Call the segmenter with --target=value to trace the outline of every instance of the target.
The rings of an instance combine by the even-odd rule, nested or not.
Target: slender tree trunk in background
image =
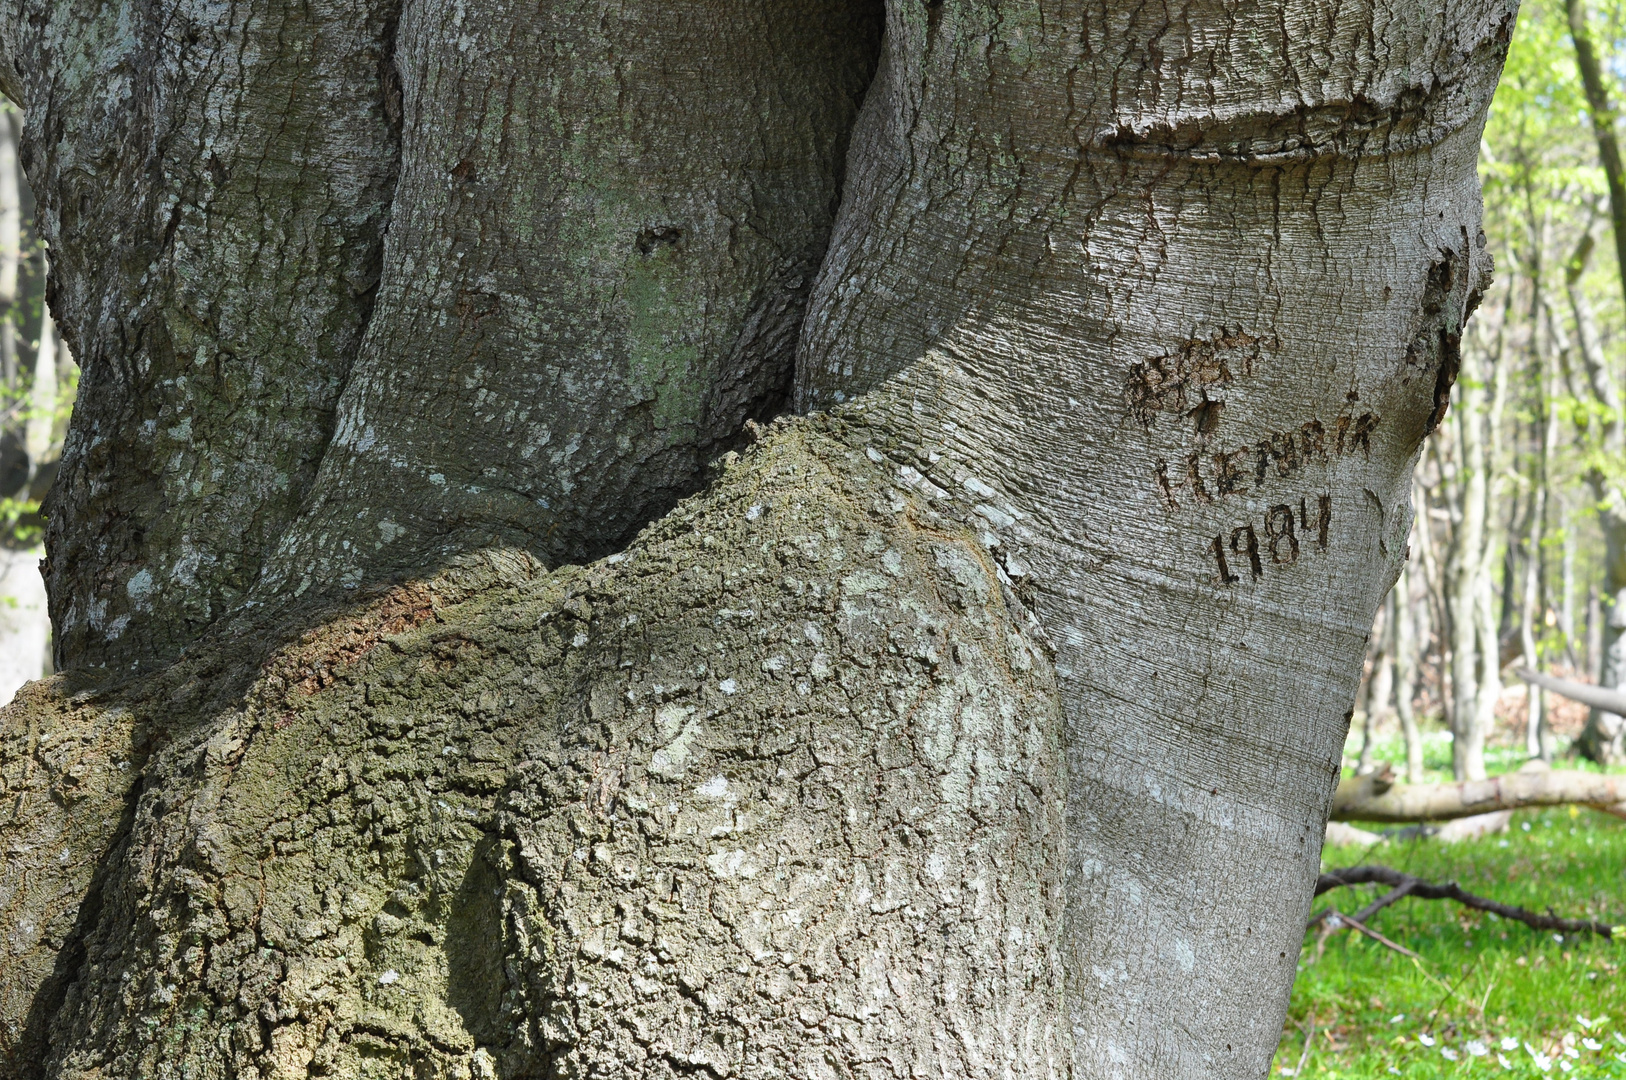
[[[1520,611],[1520,638],[1525,663],[1533,667],[1539,667],[1535,631],[1536,597],[1539,592],[1539,561],[1531,557],[1526,561]],[[1527,692],[1526,750],[1529,757],[1541,757],[1541,733],[1545,720],[1545,700],[1541,687],[1529,686]],[[1533,518],[1527,538],[1528,547],[1533,551],[1540,540],[1539,518]],[[1544,491],[1537,496],[1544,500]]]
[[[1610,218],[1616,247],[1617,262],[1626,275],[1626,167],[1623,163],[1615,127],[1616,116],[1606,80],[1592,39],[1584,0],[1565,0],[1566,12],[1593,132],[1609,195]],[[1622,279],[1622,288],[1626,293],[1626,278]]]
[[[1443,718],[1450,724],[1453,691],[1449,661],[1449,629],[1451,625],[1445,593],[1446,579],[1435,537],[1434,509],[1431,504],[1431,492],[1420,477],[1413,480],[1413,500],[1419,511],[1415,514],[1413,552],[1417,556],[1421,575],[1421,617],[1416,617],[1419,609],[1414,609],[1413,629],[1421,649],[1426,651],[1430,643],[1436,645],[1440,658],[1440,695]],[[1431,441],[1431,455],[1438,464],[1438,441]],[[1447,489],[1448,485],[1442,482],[1435,485],[1436,490]]]
[[[33,103],[24,144],[55,259],[54,309],[86,372],[51,536],[51,594],[69,674],[28,690],[0,731],[1,844],[20,868],[0,898],[0,1047],[12,1075],[643,1076],[1259,1077],[1279,1039],[1367,632],[1405,557],[1413,463],[1450,401],[1465,321],[1487,279],[1474,161],[1513,6],[1187,5],[1179,21],[1136,8],[979,0],[889,4],[875,78],[876,12],[868,3],[547,5],[282,5],[35,5],[1,32],[0,84]],[[794,345],[797,408],[721,461],[708,486],[627,543],[628,532],[701,483],[705,461],[786,393]]]
[[[1587,608],[1587,638],[1586,643],[1587,671],[1595,681],[1600,677],[1602,659],[1603,618],[1601,601],[1596,591],[1589,592]]]
[[[28,362],[27,350],[19,350],[19,326],[22,322],[22,227],[25,191],[17,151],[18,132],[11,108],[0,109],[0,385],[7,393],[4,405],[7,416],[0,428],[0,499],[27,499],[42,457],[37,420],[24,417],[47,389],[55,406],[55,367],[50,368],[48,388],[36,381],[28,398],[21,396]],[[38,571],[40,552],[37,543],[8,530],[0,539],[0,703],[7,702],[20,686],[47,671],[45,650],[49,639],[46,596]]]
[[[1546,572],[1546,535],[1554,498],[1549,486],[1550,470],[1558,452],[1559,428],[1558,402],[1560,373],[1555,365],[1549,365],[1543,390],[1546,415],[1541,460],[1541,489],[1542,497],[1541,516],[1536,540],[1537,564],[1536,590],[1538,601],[1536,608],[1537,616],[1545,626],[1548,606],[1543,584],[1548,578]],[[1543,761],[1552,762],[1556,749],[1550,718],[1550,700],[1544,692],[1540,700],[1541,707],[1530,724],[1536,733],[1534,750]]]
[[[1394,687],[1394,635],[1393,604],[1387,599],[1380,608],[1374,624],[1369,650],[1370,662],[1362,706],[1362,742],[1357,761],[1357,773],[1364,776],[1375,768],[1372,758],[1377,734],[1390,712],[1390,702]]]
[[[1561,596],[1559,612],[1560,628],[1565,640],[1566,658],[1572,669],[1584,668],[1584,644],[1578,652],[1577,643],[1582,635],[1576,619],[1575,601],[1577,540],[1575,522],[1571,508],[1561,500],[1560,515],[1560,526],[1564,539],[1561,572]]]
[[[1395,706],[1403,737],[1406,755],[1406,780],[1408,784],[1421,784],[1424,778],[1423,744],[1414,709],[1416,687],[1416,662],[1419,638],[1411,594],[1411,574],[1409,568],[1404,568],[1392,593],[1392,611],[1395,629]]]
[[[31,374],[27,419],[24,425],[24,446],[28,461],[28,479],[32,483],[52,447],[58,384],[58,350],[60,346],[56,336],[54,323],[47,310],[42,315],[40,332]]]
[[[1458,780],[1484,777],[1483,751],[1486,732],[1482,726],[1482,701],[1492,690],[1484,678],[1486,667],[1495,667],[1495,633],[1484,634],[1485,595],[1491,586],[1487,578],[1487,541],[1490,480],[1486,466],[1488,451],[1486,440],[1492,373],[1482,350],[1470,350],[1469,357],[1480,356],[1475,368],[1465,372],[1473,381],[1458,385],[1460,398],[1455,427],[1459,461],[1459,510],[1447,563],[1451,632],[1453,772]],[[1488,638],[1494,650],[1489,658],[1481,654]]]
[[[1525,557],[1519,616],[1520,641],[1525,664],[1534,669],[1541,667],[1537,641],[1537,627],[1546,609],[1543,587],[1545,562],[1543,555],[1550,500],[1548,467],[1556,448],[1558,417],[1555,405],[1557,389],[1557,365],[1549,354],[1560,351],[1564,344],[1554,335],[1550,335],[1552,350],[1536,350],[1539,411],[1535,419],[1540,431],[1538,450],[1530,470],[1531,509],[1524,539]],[[1542,749],[1551,742],[1546,732],[1546,699],[1541,687],[1530,685],[1527,689],[1526,751],[1529,757],[1547,759],[1550,755]],[[1552,320],[1539,318],[1547,310],[1545,295],[1538,297],[1537,327],[1552,327]]]
[[[1600,685],[1617,688],[1626,684],[1626,495],[1615,480],[1602,469],[1592,469],[1587,476],[1604,542],[1604,572],[1601,593],[1593,592],[1588,611],[1588,665]],[[1618,460],[1626,451],[1626,429],[1622,423],[1622,402],[1617,381],[1607,365],[1592,308],[1580,281],[1594,246],[1591,233],[1585,234],[1565,269],[1566,291],[1576,328],[1575,348],[1586,376],[1587,390],[1604,415],[1597,447],[1603,453]],[[1594,708],[1576,745],[1582,754],[1601,763],[1617,763],[1626,759],[1626,719]]]
[[[1626,296],[1626,168],[1620,153],[1614,108],[1591,36],[1584,0],[1566,0],[1566,8],[1580,73],[1609,194],[1609,208],[1623,295]],[[1605,539],[1605,558],[1599,684],[1611,687],[1626,686],[1626,493],[1599,472],[1590,478],[1599,506],[1599,523]],[[1588,243],[1568,267],[1567,282],[1581,340],[1580,344],[1594,395],[1607,411],[1604,447],[1618,458],[1625,448],[1619,391],[1600,351],[1579,277],[1591,249]],[[1577,745],[1582,754],[1601,763],[1614,764],[1626,759],[1626,718],[1594,710]]]

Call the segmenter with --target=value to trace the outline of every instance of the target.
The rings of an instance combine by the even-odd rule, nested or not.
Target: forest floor
[[[1284,1033],[1269,1075],[1349,1078],[1507,1076],[1579,1079],[1626,1077],[1626,929],[1616,939],[1543,933],[1450,903],[1406,898],[1372,918],[1371,928],[1419,955],[1415,960],[1346,928],[1322,938],[1319,928],[1307,934]],[[1454,880],[1470,892],[1540,911],[1626,924],[1626,822],[1578,807],[1515,813],[1509,832],[1454,844],[1418,837],[1396,837],[1376,846],[1327,847],[1324,868],[1380,863],[1435,882]],[[1333,901],[1341,911],[1353,911],[1376,896],[1375,888],[1336,891],[1317,900],[1316,911]],[[1431,780],[1448,780],[1449,739],[1435,736],[1427,741]],[[1492,773],[1512,770],[1524,759],[1510,746],[1492,754]],[[1404,760],[1399,747],[1379,744],[1376,760]],[[1567,758],[1559,768],[1587,767]]]

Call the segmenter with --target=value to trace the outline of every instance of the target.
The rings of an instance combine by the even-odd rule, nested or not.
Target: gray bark
[[[1259,1077],[1279,1038],[1366,635],[1410,533],[1410,472],[1443,417],[1465,320],[1487,274],[1474,169],[1480,127],[1512,24],[1512,5],[1187,5],[1178,20],[1104,6],[950,0],[889,8],[879,71],[864,96],[828,251],[813,283],[795,284],[823,246],[846,124],[872,41],[863,10],[653,7],[300,9],[272,49],[263,14],[204,8],[127,34],[89,5],[0,29],[49,192],[58,305],[98,394],[52,523],[53,607],[77,670],[34,689],[4,715],[0,847],[23,870],[0,896],[0,1058],[13,1075]],[[261,152],[264,199],[334,198],[349,210],[290,219],[306,239],[175,204],[178,261],[138,170],[214,176],[190,149],[220,112]],[[796,401],[830,413],[774,423],[709,488],[586,568],[554,562],[597,555],[699,480],[698,468],[772,393],[796,330]],[[323,399],[290,396],[303,426],[263,448],[248,422],[226,435],[232,371],[268,387],[321,362]],[[208,459],[299,461],[287,498],[249,507],[192,489]],[[299,274],[245,274],[239,236],[336,253]],[[290,157],[263,129],[286,114],[354,158]],[[255,324],[259,348],[224,355],[236,322],[197,320],[190,287]],[[176,573],[182,536],[237,574]],[[262,112],[211,96],[265,78]],[[162,257],[93,259],[99,234]],[[89,94],[94,72],[130,72],[132,90]]]
[[[792,373],[796,335],[835,211],[848,128],[874,66],[874,5],[850,0],[672,5],[579,3],[483,5],[477,17],[452,0],[407,6],[396,41],[404,122],[400,166],[377,306],[338,411],[335,432],[303,513],[268,568],[260,599],[336,582],[351,585],[431,565],[446,553],[492,543],[522,544],[554,564],[603,556],[700,484],[705,465],[745,424],[783,409]]]
[[[859,449],[813,425],[799,425],[760,448],[618,558],[549,575],[523,551],[493,551],[359,607],[258,663],[228,649],[202,653],[121,692],[81,692],[60,676],[7,714],[4,792],[20,812],[0,824],[11,867],[0,900],[9,931],[0,940],[0,1041],[13,1075],[226,1076],[763,1076],[1062,1075],[1070,1069],[1059,943],[1064,902],[1061,757],[1050,666],[977,539],[893,484]],[[59,854],[107,847],[100,867]]]
[[[47,575],[58,664],[128,669],[172,657],[248,592],[265,556],[302,502],[331,430],[333,412],[377,289],[380,244],[396,170],[396,140],[383,79],[393,19],[387,3],[106,4],[28,4],[0,32],[25,108],[24,161],[40,201],[38,224],[54,255],[51,306],[84,370],[61,471],[50,500]]]
[[[1339,760],[1368,628],[1401,560],[1410,524],[1409,475],[1422,439],[1444,412],[1464,316],[1485,268],[1472,178],[1481,108],[1511,9],[1376,7],[1356,14],[1311,4],[1229,11],[1187,4],[1182,20],[1122,6],[1003,5],[947,4],[939,9],[893,8],[883,62],[856,131],[848,195],[804,330],[797,391],[802,407],[827,406],[886,384],[887,400],[853,406],[897,437],[896,461],[947,492],[986,492],[984,517],[1009,567],[1018,566],[1053,641],[1066,725],[1074,877],[1069,910],[1073,1033],[1083,1075],[1259,1075],[1279,1034],[1299,936],[1271,897],[1302,896],[1317,867],[1316,832]]]

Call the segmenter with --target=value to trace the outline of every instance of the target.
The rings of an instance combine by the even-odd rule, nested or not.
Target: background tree
[[[34,227],[34,203],[17,154],[22,117],[7,103],[0,102],[0,700],[7,700],[20,685],[47,672],[48,629],[44,589],[38,573],[42,524],[37,510],[54,477],[77,368],[59,340],[44,301],[44,254]]]
[[[1582,730],[1583,709],[1532,686],[1523,700],[1504,693],[1502,671],[1516,659],[1572,680],[1616,685],[1618,559],[1623,535],[1617,509],[1623,454],[1618,355],[1623,313],[1608,161],[1614,156],[1611,59],[1621,24],[1619,5],[1585,6],[1554,1],[1526,5],[1489,118],[1481,159],[1487,210],[1484,230],[1500,270],[1464,346],[1463,375],[1453,392],[1454,416],[1430,445],[1419,473],[1419,518],[1411,539],[1414,573],[1407,598],[1413,625],[1414,710],[1447,721],[1457,780],[1484,776],[1486,745],[1494,737],[1496,755],[1552,759],[1561,752],[1578,752],[1606,765],[1619,763],[1617,717],[1595,709]],[[1362,719],[1385,717],[1388,695],[1380,693]],[[1422,761],[1421,728],[1407,749],[1408,758]],[[1379,659],[1377,637],[1368,652]]]
[[[85,369],[50,517],[48,574],[60,675],[10,708],[0,760],[9,805],[0,1018],[12,1072],[528,1076],[598,1073],[1259,1075],[1279,1035],[1368,628],[1405,555],[1413,463],[1446,414],[1466,319],[1487,279],[1474,158],[1514,16],[1512,5],[1190,4],[1180,13],[1034,2],[546,5],[260,3],[30,6],[2,26],[5,90],[29,109],[23,149],[53,256],[52,306]],[[760,426],[788,397],[802,416]]]

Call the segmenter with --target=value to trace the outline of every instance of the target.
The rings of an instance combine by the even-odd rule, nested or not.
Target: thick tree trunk
[[[249,591],[265,557],[304,499],[329,437],[333,413],[377,290],[380,244],[396,174],[397,129],[387,72],[395,17],[388,2],[105,4],[31,4],[1,31],[25,107],[24,160],[40,203],[38,223],[53,252],[52,307],[84,371],[61,472],[50,503],[47,575],[59,665],[106,665],[125,670],[170,658]]]
[[[156,11],[40,10],[0,69],[31,98],[30,155],[50,191],[60,313],[88,362],[72,477],[52,519],[52,599],[76,666],[5,714],[1,843],[24,871],[0,898],[0,1047],[14,1075],[541,1075],[1258,1077],[1279,1036],[1368,627],[1404,556],[1412,463],[1447,406],[1464,321],[1485,278],[1474,157],[1513,14],[1507,2],[1352,11],[1309,0],[1245,10],[1191,4],[1180,21],[1121,7],[959,0],[889,5],[880,69],[864,97],[828,256],[807,282],[831,219],[841,148],[874,40],[867,7],[807,4],[580,5],[280,10]],[[796,401],[833,414],[775,423],[700,495],[587,568],[547,566],[603,552],[697,481],[701,460],[774,400],[798,328]],[[293,419],[264,447],[257,404],[228,432],[233,378],[272,390],[313,369],[328,391],[277,399]],[[166,172],[293,205],[288,224],[137,180]],[[288,483],[253,504],[200,469],[281,469]],[[201,626],[235,609],[191,655],[164,666]],[[131,73],[117,95],[89,93],[103,70]],[[97,261],[96,236],[120,236],[126,258]],[[348,608],[296,608],[351,588]],[[276,116],[306,141],[266,142]],[[155,668],[123,686],[98,669]]]
[[[1177,28],[1141,8],[948,4],[939,9],[892,8],[885,58],[856,133],[848,199],[815,293],[799,361],[798,400],[804,408],[850,400],[886,382],[886,400],[859,406],[880,430],[894,432],[898,466],[974,503],[1012,574],[1022,573],[1053,641],[1066,718],[1075,878],[1070,901],[1074,1031],[1083,1073],[1256,1074],[1266,1059],[1229,1056],[1274,1043],[1298,938],[1263,897],[1301,895],[1317,856],[1300,823],[1319,816],[1338,764],[1371,615],[1396,574],[1410,527],[1409,473],[1421,440],[1445,412],[1463,319],[1485,268],[1469,175],[1478,149],[1467,105],[1484,93],[1508,9],[1453,8],[1449,17],[1382,9],[1365,18],[1309,3],[1221,16],[1219,6],[1190,8]],[[1270,1010],[1257,1007],[1265,984],[1279,988]],[[1178,1026],[1145,1022],[1146,1015],[1183,1017]]]

